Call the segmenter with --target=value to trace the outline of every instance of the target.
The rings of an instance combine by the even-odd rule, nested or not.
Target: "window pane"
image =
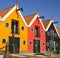
[[[38,37],[40,36],[39,27],[36,26],[35,29],[35,36]]]
[[[9,27],[9,23],[6,23],[6,27]]]
[[[32,42],[30,40],[30,45],[32,45]]]
[[[24,46],[26,43],[26,41],[23,41]]]
[[[18,21],[13,20],[12,23],[12,33],[18,33]]]
[[[4,39],[2,39],[2,43],[6,43],[6,40]]]
[[[22,26],[22,30],[24,30],[24,26]]]

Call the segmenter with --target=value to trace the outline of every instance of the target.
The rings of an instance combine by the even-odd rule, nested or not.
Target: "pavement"
[[[22,58],[46,58],[48,56],[40,55],[36,55],[33,53],[23,53],[19,54],[11,54],[9,55],[14,56]]]
[[[49,54],[41,54],[29,53],[22,53],[18,54],[9,54],[9,58],[60,58],[60,54],[51,54],[53,53]],[[0,58],[3,58],[4,55],[0,55]]]
[[[11,56],[15,56],[19,58],[60,58],[60,54],[56,54],[46,55],[39,55],[41,54],[37,55],[33,53],[22,53],[20,54],[10,54]]]

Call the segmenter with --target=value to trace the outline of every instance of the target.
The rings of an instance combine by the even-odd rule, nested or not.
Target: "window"
[[[9,27],[9,23],[6,23],[6,27]]]
[[[2,43],[6,43],[6,39],[2,39]]]
[[[43,45],[45,44],[44,42]]]
[[[54,39],[55,35],[54,37],[54,30],[52,28],[50,31],[50,35],[51,39]]]
[[[23,41],[24,46],[26,43],[26,41]]]
[[[22,26],[22,30],[24,30],[24,26]]]
[[[39,27],[37,25],[35,28],[35,36],[37,37],[41,36],[40,35]]]
[[[44,34],[44,31],[41,31],[42,34]]]
[[[55,37],[57,37],[57,33],[55,33]]]
[[[12,33],[18,33],[18,21],[14,20],[12,20]]]
[[[58,43],[56,43],[56,47],[58,47]]]
[[[49,30],[47,33],[48,37],[50,34]]]
[[[47,46],[49,47],[49,42],[47,42]]]
[[[32,42],[30,40],[30,45],[32,45]]]
[[[34,31],[32,27],[30,30],[32,33]]]
[[[52,48],[53,50],[54,46],[54,41],[50,40],[50,48]]]

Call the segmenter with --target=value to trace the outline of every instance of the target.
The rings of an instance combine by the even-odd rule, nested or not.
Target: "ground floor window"
[[[2,39],[2,43],[6,43],[6,39]]]

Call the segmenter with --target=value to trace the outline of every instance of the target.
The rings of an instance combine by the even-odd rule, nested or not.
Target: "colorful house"
[[[26,36],[27,32],[27,27],[25,26],[27,26],[25,21],[20,11],[16,9],[20,9],[18,7],[17,8],[15,4],[14,6],[12,6],[3,10],[0,10],[0,28],[1,26],[0,31],[0,49],[4,50],[4,52],[6,48],[5,47],[7,42],[9,46],[9,48],[10,53],[18,53],[22,51],[23,49],[23,51],[26,50],[27,50],[27,45],[28,44],[24,45],[25,43],[25,39],[27,44],[27,34]],[[3,47],[4,47],[4,48],[3,49]]]
[[[27,52],[37,53],[38,51],[40,53],[42,50],[44,52],[46,50],[46,46],[44,45],[46,42],[45,38],[46,34],[45,35],[44,27],[40,18],[39,17],[38,13],[36,13],[31,15],[25,16],[24,17],[26,22],[28,26],[27,25],[28,29],[28,51]]]
[[[23,17],[20,11],[19,10],[18,6],[17,5],[13,5],[15,6],[12,6],[3,10],[0,10],[0,28],[1,26],[0,31],[0,50],[1,48],[4,52],[6,49],[6,43],[8,43],[9,48],[9,52],[12,53],[27,52],[37,53],[40,52],[38,53],[43,52],[50,51],[54,51],[58,49],[58,43],[59,45],[58,40],[59,40],[58,37],[59,39],[59,34],[57,30],[58,30],[55,25],[53,20],[47,20],[41,21],[40,17],[39,19],[39,14],[37,13],[31,15],[25,16]]]
[[[54,21],[51,19],[47,20],[42,21],[45,28],[46,36],[45,35],[46,43],[46,51],[51,51],[49,52],[53,51],[56,51],[58,48],[58,40],[59,34],[55,25]]]

